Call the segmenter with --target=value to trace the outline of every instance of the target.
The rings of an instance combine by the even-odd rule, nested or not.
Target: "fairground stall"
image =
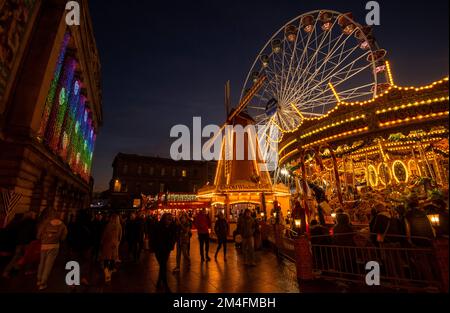
[[[145,211],[149,214],[155,214],[159,217],[165,213],[171,213],[172,215],[177,216],[182,212],[186,212],[190,217],[194,216],[198,210],[205,208],[209,211],[211,204],[209,200],[199,199],[197,195],[193,193],[160,193],[155,196],[151,196],[141,195],[142,199],[142,205],[141,209]]]

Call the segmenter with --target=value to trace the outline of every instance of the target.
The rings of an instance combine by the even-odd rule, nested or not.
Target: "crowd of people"
[[[160,268],[157,284],[157,288],[163,291],[170,291],[167,281],[168,263],[171,252],[176,253],[176,266],[171,271],[175,273],[182,270],[182,259],[185,266],[189,267],[191,263],[191,241],[193,229],[196,229],[199,242],[200,262],[210,262],[210,236],[213,231],[218,244],[213,258],[217,261],[221,252],[223,261],[227,262],[227,248],[230,228],[223,212],[219,212],[212,223],[209,213],[204,208],[192,216],[181,210],[178,214],[166,213],[161,215],[132,213],[126,216],[118,214],[92,214],[90,210],[82,210],[64,220],[60,212],[52,211],[38,218],[34,212],[28,212],[22,218],[9,224],[7,229],[9,238],[15,248],[8,263],[3,269],[3,279],[13,279],[22,270],[27,275],[37,275],[37,289],[42,290],[48,288],[48,281],[58,255],[64,253],[66,258],[80,263],[81,284],[90,285],[93,272],[101,269],[105,284],[111,283],[114,272],[118,271],[122,262],[139,263],[143,249],[153,252]],[[249,209],[240,216],[235,235],[242,236],[241,244],[245,265],[255,266],[255,245],[254,236],[258,231],[257,223]]]

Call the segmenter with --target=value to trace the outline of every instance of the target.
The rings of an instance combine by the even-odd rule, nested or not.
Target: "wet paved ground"
[[[168,280],[171,291],[178,293],[233,293],[237,292],[264,293],[272,292],[281,293],[297,293],[301,291],[298,286],[294,264],[277,258],[272,252],[265,250],[257,252],[258,263],[256,267],[247,267],[243,265],[241,252],[235,249],[233,242],[228,244],[227,262],[223,262],[222,251],[216,262],[213,257],[216,247],[215,243],[210,243],[210,256],[212,260],[204,263],[200,262],[198,242],[194,234],[191,244],[191,267],[182,264],[180,273],[168,273]],[[124,260],[118,272],[113,274],[112,282],[109,286],[104,284],[101,269],[97,266],[92,272],[90,281],[91,285],[72,288],[65,285],[65,262],[69,260],[63,251],[57,261],[48,283],[49,288],[42,292],[49,293],[68,293],[72,292],[105,293],[150,293],[157,292],[156,285],[159,268],[154,254],[144,251],[141,257],[141,261],[137,264]],[[22,272],[19,276],[7,280],[0,277],[0,292],[38,292],[35,286],[36,275],[25,276]],[[175,250],[170,257],[168,269],[171,271],[175,266]],[[4,264],[0,264],[2,269]]]

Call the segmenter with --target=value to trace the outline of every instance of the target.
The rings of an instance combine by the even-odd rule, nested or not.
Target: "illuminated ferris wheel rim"
[[[267,55],[263,53],[268,50],[272,46],[272,50],[274,41],[281,36],[283,36],[283,40],[279,41],[283,48],[282,52],[284,55],[286,48],[286,41],[292,41],[285,38],[287,29],[290,27],[294,27],[296,33],[293,46],[291,49],[292,55],[291,54],[290,66],[294,58],[297,58],[297,46],[299,42],[299,38],[301,38],[303,45],[307,38],[307,45],[302,52],[301,61],[304,62],[303,57],[305,53],[310,47],[308,46],[313,32],[317,37],[312,41],[316,41],[316,46],[317,50],[314,56],[316,59],[316,69],[317,67],[318,58],[317,56],[325,38],[330,37],[329,44],[331,46],[331,39],[333,28],[338,24],[342,27],[340,20],[345,20],[347,25],[351,25],[353,29],[349,33],[345,33],[344,29],[339,37],[336,41],[338,42],[343,38],[345,38],[344,43],[345,44],[349,38],[358,35],[359,41],[369,42],[368,47],[364,49],[360,47],[361,50],[366,51],[361,56],[367,58],[367,65],[362,69],[364,70],[368,68],[371,70],[371,81],[363,87],[371,87],[370,92],[365,92],[373,98],[377,94],[378,80],[378,76],[376,70],[376,65],[379,60],[384,59],[385,54],[385,50],[380,50],[374,38],[370,38],[372,32],[366,33],[363,26],[355,21],[350,13],[342,13],[332,10],[315,10],[300,15],[292,19],[282,26],[267,42],[259,52],[251,67],[246,78],[241,94],[241,99],[243,99],[247,91],[247,87],[251,81],[252,74],[256,72],[254,68],[263,69],[264,71],[264,67],[258,67],[258,63],[261,62],[262,57]],[[334,89],[330,77],[330,82],[326,85],[329,85],[333,99],[329,94],[325,104],[316,99],[311,100],[310,108],[314,108],[314,105],[322,106],[323,112],[319,114],[311,112],[303,112],[301,108],[296,108],[297,104],[289,103],[289,110],[286,115],[289,115],[292,119],[291,124],[283,127],[278,126],[282,133],[290,133],[296,130],[302,123],[302,119],[316,118],[325,114],[325,106],[330,104],[332,100],[334,103],[345,102],[348,98],[339,99],[339,92]],[[322,33],[317,36],[317,26],[319,21],[323,22],[322,17],[327,13],[330,17],[328,21],[331,26],[326,31],[324,29]],[[300,74],[305,74],[305,70],[301,67],[300,68],[301,73],[290,74],[284,75],[282,72],[281,80],[291,80],[287,83],[291,84],[295,79],[298,83],[300,80]],[[310,17],[313,19],[313,27],[308,33],[310,34],[303,38],[304,25],[303,23],[304,19]],[[306,80],[302,81],[304,87],[306,81],[308,88],[314,79]],[[271,120],[265,118],[265,122],[277,124],[276,123],[273,116]],[[317,48],[317,44],[319,36],[322,36],[319,48]],[[259,117],[254,117],[258,124],[263,120]],[[325,63],[329,61],[329,59],[324,57],[321,61]],[[273,55],[279,52],[272,52],[269,56],[273,57]],[[277,81],[281,75],[274,75]],[[339,82],[339,84],[346,81],[347,77]],[[375,54],[382,51],[381,57]],[[280,142],[281,138],[276,139],[272,141]],[[288,106],[287,102],[281,104],[286,107]],[[277,106],[276,116],[280,113]],[[296,72],[299,65],[303,66],[303,63],[297,65]],[[351,90],[356,90],[361,87],[356,87]],[[290,90],[284,90],[285,95]],[[282,101],[285,99],[276,99],[276,101]],[[354,52],[356,48],[353,48],[350,53]],[[333,108],[331,107],[326,111],[329,111]],[[343,37],[344,32],[347,37]],[[306,66],[311,66],[308,62]],[[321,85],[325,84],[322,80]],[[251,108],[250,104],[246,107]],[[334,55],[335,50],[332,50]],[[307,68],[308,71],[311,69]],[[298,93],[297,89],[295,92]],[[306,74],[311,74],[307,72]],[[293,87],[298,87],[294,85]]]

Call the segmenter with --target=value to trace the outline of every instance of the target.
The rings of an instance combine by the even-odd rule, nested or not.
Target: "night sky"
[[[220,124],[225,120],[224,97],[224,82],[231,79],[232,103],[236,105],[245,78],[259,50],[279,28],[296,16],[317,9],[330,9],[342,12],[353,12],[354,18],[362,24],[366,18],[365,1],[337,0],[333,1],[257,0],[164,1],[124,0],[90,0],[90,6],[96,40],[102,65],[103,103],[104,124],[99,133],[94,154],[93,174],[96,192],[106,190],[112,175],[112,160],[118,152],[168,157],[171,141],[169,134],[171,127],[178,124],[192,125],[192,116],[201,116],[204,124]],[[448,0],[392,1],[379,1],[381,8],[381,25],[375,28],[375,35],[380,46],[387,50],[397,85],[424,85],[448,75],[449,34],[448,13]]]

